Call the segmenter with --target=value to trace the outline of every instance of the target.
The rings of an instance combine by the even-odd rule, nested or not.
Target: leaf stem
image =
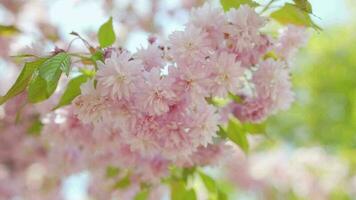
[[[263,9],[260,13],[261,14],[262,14],[270,8],[270,6],[277,0],[270,0]]]

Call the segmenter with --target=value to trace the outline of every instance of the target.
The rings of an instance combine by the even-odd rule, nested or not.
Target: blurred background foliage
[[[321,145],[333,151],[352,149],[356,149],[356,45],[355,25],[329,28],[312,36],[308,46],[300,53],[299,57],[294,64],[294,72],[292,77],[296,94],[296,100],[291,109],[270,119],[268,129],[268,133],[276,138],[280,137],[296,146]]]

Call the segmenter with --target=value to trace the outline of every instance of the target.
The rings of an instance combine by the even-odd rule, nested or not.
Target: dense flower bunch
[[[219,134],[227,125],[233,116],[243,123],[247,122],[258,123],[263,121],[269,116],[281,110],[287,109],[293,101],[288,64],[294,53],[305,42],[305,28],[290,26],[283,30],[279,38],[273,38],[262,31],[267,22],[267,18],[260,16],[250,6],[244,5],[224,13],[222,9],[206,5],[191,11],[190,18],[184,30],[172,32],[167,41],[161,41],[157,38],[150,38],[148,47],[140,49],[133,53],[121,48],[105,48],[102,61],[95,63],[95,67],[87,81],[80,86],[81,94],[74,99],[70,105],[49,112],[56,105],[53,100],[57,98],[60,90],[47,102],[39,106],[44,112],[39,113],[43,126],[41,137],[41,148],[45,148],[45,165],[47,170],[61,177],[88,169],[92,174],[93,183],[88,192],[98,199],[108,199],[118,197],[132,199],[144,183],[153,186],[150,199],[156,199],[162,189],[161,180],[170,176],[171,167],[188,168],[217,164],[233,150],[227,139]],[[54,55],[60,54],[64,51],[56,48]],[[224,101],[223,105],[217,106],[217,101]]]

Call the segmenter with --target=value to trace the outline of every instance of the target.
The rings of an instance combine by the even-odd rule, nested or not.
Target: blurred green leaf
[[[306,12],[311,13],[313,12],[312,7],[309,1],[307,0],[293,0],[296,5],[302,10]]]
[[[195,200],[197,199],[196,194],[194,190],[195,189],[187,189],[185,183],[182,181],[171,181],[171,185],[170,183],[171,189],[171,200]]]
[[[211,193],[216,193],[216,185],[215,180],[211,177],[202,172],[199,172],[199,174],[207,190]]]
[[[16,26],[12,25],[7,25],[9,26],[4,25],[0,25],[0,36],[12,36],[17,34],[21,32]]]
[[[199,174],[204,184],[206,189],[208,190],[209,194],[209,200],[227,200],[228,197],[227,196],[223,191],[219,189],[218,184],[213,178],[201,171],[200,170]]]
[[[134,200],[144,200],[148,199],[149,193],[149,192],[146,188],[145,190],[141,190],[140,192],[135,195]]]
[[[43,127],[43,123],[38,119],[36,120],[35,120],[29,128],[28,130],[28,134],[34,136],[39,136],[41,133],[41,131]]]
[[[111,45],[115,42],[116,38],[116,36],[113,27],[113,19],[111,16],[110,19],[105,23],[101,26],[98,32],[98,38],[100,46],[100,47],[104,48],[107,47]]]
[[[286,3],[283,7],[270,14],[271,17],[282,24],[292,24],[301,26],[312,27],[318,30],[322,29],[316,25],[312,20],[309,15],[309,13],[304,11],[294,4],[288,3]]]
[[[104,63],[104,52],[100,49],[96,50],[92,55],[91,58],[93,62],[95,62],[100,61]]]
[[[240,7],[241,5],[246,4],[252,7],[256,7],[260,5],[256,2],[252,0],[220,0],[220,2],[225,12],[226,11],[227,11],[231,9],[232,8],[236,8],[236,9]]]
[[[79,76],[74,78],[70,80],[60,100],[58,104],[54,109],[67,105],[69,105],[72,101],[74,99],[81,94],[81,90],[80,88],[81,84],[85,83],[88,79],[89,78],[85,75],[81,75]]]
[[[127,188],[131,183],[130,176],[129,172],[124,178],[119,181],[117,181],[114,185],[114,189],[120,189]]]
[[[118,176],[118,175],[120,171],[121,170],[117,167],[112,166],[108,166],[106,170],[106,177],[109,178],[113,178],[117,176]]]
[[[6,94],[5,96],[0,97],[0,105],[4,103],[8,100],[19,94],[25,90],[33,75],[37,68],[47,60],[46,58],[42,58],[35,61],[31,62],[26,62],[21,72],[13,86],[10,89]]]
[[[249,144],[247,138],[247,133],[244,129],[242,124],[235,118],[231,118],[229,121],[226,132],[226,136],[232,141],[240,147],[244,152],[248,152],[249,148]]]

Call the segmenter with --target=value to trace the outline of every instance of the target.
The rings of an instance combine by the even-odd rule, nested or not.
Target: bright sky
[[[88,1],[78,4],[71,0],[58,0],[54,2],[49,0],[46,0],[50,11],[50,20],[55,24],[61,27],[62,33],[64,35],[74,30],[80,32],[84,32],[87,30],[97,30],[102,23],[107,19],[107,15],[101,8],[100,1]],[[343,23],[348,20],[349,14],[345,0],[310,0],[314,9],[314,13],[318,18],[315,19],[317,23],[323,27]],[[137,41],[145,42],[148,35],[141,33],[134,33],[129,39],[127,46],[129,50],[136,50],[137,46]],[[167,33],[181,27],[185,20],[185,19],[178,21],[162,21],[162,24],[165,24]],[[179,0],[167,0],[166,6],[174,7],[179,4]],[[140,6],[140,10],[144,11],[147,0],[138,0]],[[115,0],[120,4],[126,4],[128,0]],[[166,19],[161,17],[160,19],[164,20]],[[265,2],[267,0],[259,0]]]

